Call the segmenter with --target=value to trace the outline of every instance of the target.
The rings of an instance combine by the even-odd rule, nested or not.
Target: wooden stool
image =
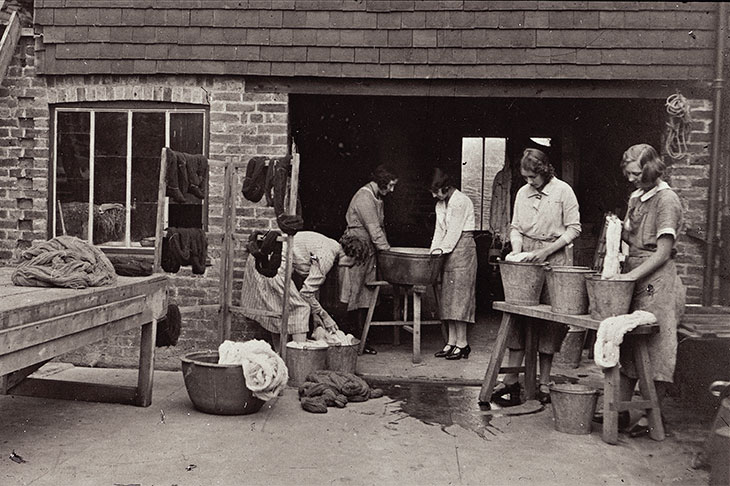
[[[363,353],[370,326],[400,326],[413,334],[413,348],[412,363],[421,363],[421,350],[420,346],[421,336],[421,325],[443,324],[441,320],[421,320],[421,303],[422,295],[427,291],[427,287],[423,285],[394,285],[394,288],[403,288],[403,310],[402,319],[398,320],[398,312],[397,305],[394,309],[394,320],[390,321],[372,321],[373,316],[380,292],[381,287],[386,286],[391,284],[385,281],[373,281],[366,284],[369,287],[374,287],[373,297],[370,303],[364,325],[359,348],[359,354]],[[408,321],[408,297],[412,295],[413,307],[413,321]],[[398,344],[399,340],[397,332],[401,328],[399,327],[394,330],[394,344]]]

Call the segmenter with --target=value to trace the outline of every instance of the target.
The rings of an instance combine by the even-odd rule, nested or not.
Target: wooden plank
[[[524,306],[506,303],[507,302],[493,302],[493,309],[505,312],[522,315],[539,319],[571,325],[587,329],[598,330],[601,321],[595,320],[588,315],[571,315],[559,314],[552,312],[550,305],[542,304],[535,306]],[[646,324],[637,327],[628,334],[651,334],[659,331],[659,324]]]
[[[369,326],[401,326],[405,327],[407,325],[413,324],[413,321],[393,320],[389,320],[387,321],[371,321]],[[439,325],[443,322],[439,320],[422,320],[420,325]]]
[[[649,401],[650,405],[646,408],[649,425],[649,437],[660,442],[665,439],[665,434],[661,414],[659,402],[652,373],[652,368],[647,345],[644,338],[634,344],[634,360],[639,378],[640,391],[644,399]]]
[[[0,331],[0,354],[5,354],[56,339],[60,337],[77,333],[86,329],[140,314],[144,312],[145,296],[139,295],[123,301],[90,308],[62,316],[11,328]]]
[[[0,287],[0,329],[12,327],[28,323],[71,313],[87,308],[123,300],[136,295],[155,296],[148,302],[153,312],[153,316],[158,318],[166,315],[166,288],[167,278],[163,273],[150,276],[142,277],[118,277],[117,285],[79,289],[36,287],[29,287],[33,291],[7,298],[3,294],[4,286]],[[0,282],[6,275],[9,283],[10,272],[0,272]]]
[[[272,311],[240,307],[231,305],[228,310],[238,315],[243,315],[247,314],[259,316],[264,317],[268,317],[280,319],[281,317],[281,313]]]
[[[412,363],[421,363],[421,293],[415,292],[413,295],[413,344]]]
[[[146,324],[141,327],[139,364],[138,371],[138,382],[135,397],[135,405],[146,407],[150,405],[152,401],[152,397],[154,366],[157,320],[153,319],[150,323]]]
[[[88,344],[96,342],[116,334],[138,327],[143,323],[150,322],[153,318],[150,311],[146,309],[143,313],[124,318],[118,321],[108,323],[102,326],[95,327],[70,335],[65,336],[17,351],[0,355],[0,376],[7,374],[42,361],[50,359]]]
[[[109,403],[118,403],[132,405],[137,405],[137,388],[132,386],[113,385],[49,379],[28,378],[9,390],[8,394],[13,395],[37,397],[56,399],[70,399],[82,401]]]
[[[154,254],[153,273],[161,273],[161,261],[162,245],[164,218],[164,211],[166,192],[167,149],[167,147],[163,147],[161,152],[160,161],[160,174],[158,184],[158,192],[156,214],[155,239]]]
[[[0,82],[1,84],[6,74],[21,35],[21,27],[19,18],[17,12],[13,12],[0,40]]]
[[[613,367],[604,369],[604,392],[603,423],[602,438],[606,443],[615,444],[618,442],[618,411],[615,406],[621,402],[620,393],[620,374],[618,365]]]
[[[235,206],[233,199],[236,194],[233,189],[234,181],[234,169],[230,162],[225,165],[224,182],[223,211],[223,236],[221,256],[220,275],[220,312],[219,343],[229,339],[231,335],[231,317],[230,308],[232,304],[233,264],[234,257],[232,236],[234,229],[233,220],[235,217]]]
[[[479,403],[489,403],[491,400],[491,396],[495,386],[506,347],[507,338],[510,330],[514,323],[515,318],[513,314],[505,312],[502,317],[502,320],[498,332],[493,352],[488,365],[479,395]]]
[[[288,335],[289,299],[290,298],[291,275],[293,264],[293,236],[287,234],[287,249],[285,271],[284,291],[280,333],[280,356],[285,360],[286,346]],[[290,181],[289,203],[288,210],[286,214],[295,216],[297,208],[299,169],[299,155],[295,144],[292,144],[292,162],[291,166],[292,170]]]
[[[4,376],[0,377],[0,394],[7,394],[8,390],[16,385],[50,361],[50,359],[27,367]]]

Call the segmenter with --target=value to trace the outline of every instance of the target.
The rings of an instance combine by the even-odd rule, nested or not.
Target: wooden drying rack
[[[245,167],[244,163],[228,161],[225,167],[223,209],[223,229],[222,244],[220,290],[221,299],[219,309],[221,324],[219,328],[219,338],[220,342],[230,339],[231,331],[231,317],[233,313],[240,315],[244,313],[269,317],[280,318],[280,357],[285,358],[286,346],[288,339],[288,328],[289,308],[293,253],[293,235],[286,235],[287,249],[285,260],[285,277],[282,314],[256,309],[249,309],[234,305],[232,300],[233,290],[234,257],[236,237],[235,232],[236,198],[239,193],[235,173],[237,169]],[[288,197],[287,214],[292,215],[296,214],[300,158],[293,143],[292,152],[291,178]]]

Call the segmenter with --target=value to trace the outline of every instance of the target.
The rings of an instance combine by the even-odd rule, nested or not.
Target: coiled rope
[[[667,125],[667,135],[665,143],[665,149],[667,154],[674,159],[678,159],[687,154],[687,144],[689,140],[690,130],[692,120],[690,112],[690,107],[686,98],[679,93],[675,93],[667,98],[665,105],[669,118]]]

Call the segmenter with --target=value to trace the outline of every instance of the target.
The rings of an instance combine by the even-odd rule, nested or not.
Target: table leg
[[[402,308],[405,308],[407,313],[407,307],[404,307],[403,302],[402,304],[401,295],[407,302],[407,293],[405,294],[401,291],[400,287],[394,284],[393,289],[393,320],[396,321],[401,318],[401,312]],[[400,326],[393,326],[393,346],[400,346]],[[407,315],[403,315],[401,320],[406,321],[407,319]]]
[[[140,353],[137,391],[135,399],[136,405],[146,407],[151,405],[152,399],[153,378],[157,323],[157,319],[153,319],[151,322],[141,326]]]
[[[536,394],[537,360],[537,333],[535,327],[538,321],[529,318],[524,320],[527,322],[526,328],[525,345],[525,396],[527,400],[535,399]]]
[[[504,355],[508,333],[514,323],[515,318],[512,314],[504,312],[495,344],[482,385],[479,397],[479,403],[489,403],[501,366]]]
[[[418,292],[413,292],[413,352],[412,363],[421,363],[421,294]]]
[[[647,416],[649,423],[649,436],[654,440],[661,441],[665,439],[665,434],[662,421],[659,402],[654,383],[651,368],[651,364],[646,343],[646,339],[644,337],[636,340],[634,347],[634,359],[639,377],[640,389],[644,399],[651,403],[651,407],[647,409]]]
[[[605,443],[616,444],[618,441],[618,410],[615,409],[620,400],[620,379],[619,366],[615,366],[610,368],[604,369],[604,392],[603,415],[603,426],[602,437]]]
[[[360,355],[363,353],[366,342],[367,336],[374,312],[375,307],[377,302],[380,290],[380,286],[375,286],[375,287],[371,302],[369,306],[361,337],[361,341],[359,346],[358,353]]]

